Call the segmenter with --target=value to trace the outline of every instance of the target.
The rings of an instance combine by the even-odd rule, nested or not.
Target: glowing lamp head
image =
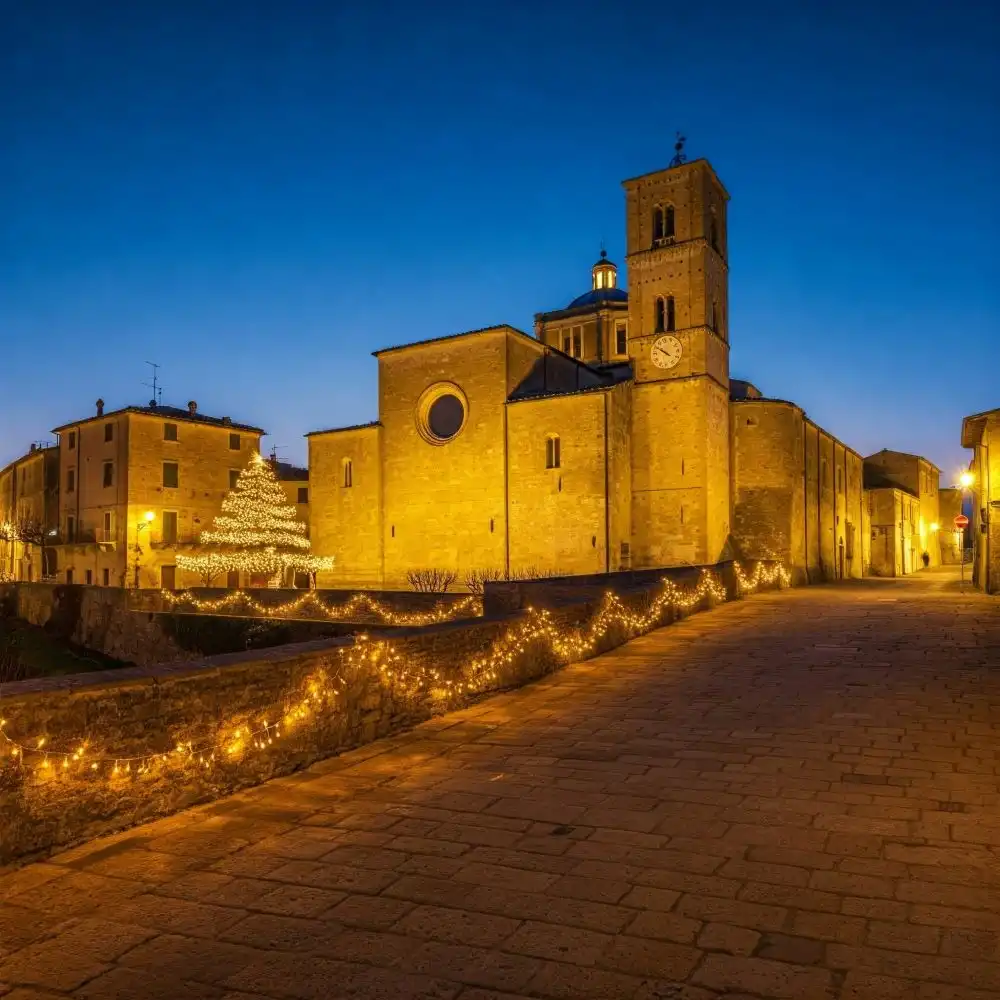
[[[939,525],[937,522],[933,522],[930,527],[932,532],[936,532],[939,531]]]
[[[147,523],[151,523],[155,519],[155,515],[153,511],[146,511],[143,516],[143,520]]]
[[[960,476],[959,481],[962,488],[967,489],[974,483],[974,477],[972,473],[968,471],[963,471]]]

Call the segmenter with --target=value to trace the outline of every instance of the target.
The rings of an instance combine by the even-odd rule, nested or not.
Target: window
[[[175,543],[177,540],[177,511],[164,511],[162,515],[162,541],[165,543]]]
[[[109,442],[113,441],[114,435],[114,423],[106,423],[104,427],[104,441]]]
[[[67,540],[71,542],[75,540],[76,526],[75,518],[72,516],[67,517]]]
[[[563,335],[562,340],[562,349],[564,353],[571,354],[571,348],[572,344],[570,331],[566,331]]]
[[[110,584],[110,571],[107,567],[102,570],[102,582],[103,586],[108,587]]]
[[[618,324],[616,328],[616,353],[620,355],[626,355],[628,350],[627,339],[627,328],[625,324]]]
[[[163,482],[162,484],[164,488],[177,488],[179,480],[178,467],[178,463],[174,462],[163,462]]]
[[[582,326],[577,326],[572,329],[572,347],[570,352],[573,357],[578,358],[582,357]]]
[[[75,449],[76,445],[76,432],[70,432],[68,436],[68,446],[70,450]]]
[[[230,490],[236,489],[241,470],[234,469],[229,469],[229,486]]]
[[[309,502],[308,497],[308,487],[299,487],[297,491],[297,503],[302,504],[306,504]]]
[[[105,543],[113,541],[113,516],[111,511],[105,511],[103,515],[103,535]]]
[[[710,244],[714,250],[719,251],[718,232],[718,225],[713,209],[713,214],[710,221]]]
[[[663,236],[671,238],[675,236],[675,211],[673,206],[667,206],[664,213],[663,232]]]
[[[675,300],[673,296],[668,296],[665,301],[665,329],[668,331],[673,331],[676,329],[675,308]]]
[[[655,321],[654,330],[658,333],[663,332],[665,328],[665,310],[663,298],[657,298],[655,302]]]
[[[172,590],[176,589],[176,567],[172,565],[163,565],[160,569],[160,578],[161,589],[166,590]]]
[[[114,467],[113,462],[105,462],[103,465],[103,487],[107,488],[113,486],[113,477]]]
[[[710,305],[710,319],[709,326],[713,331],[717,330],[717,303],[713,300]]]
[[[561,464],[560,445],[560,439],[558,435],[548,435],[546,442],[546,469],[553,469],[560,468]]]
[[[664,234],[664,214],[663,209],[659,206],[655,206],[653,212],[653,222],[652,233],[654,242],[663,238]]]
[[[72,585],[74,581],[74,572],[71,568],[66,571],[66,584]]]
[[[163,430],[164,430],[163,439],[166,441],[178,441],[178,429],[176,423],[164,423]]]
[[[87,586],[92,585],[93,581],[93,575],[92,570],[88,569],[85,572],[85,582]]]
[[[69,469],[67,473],[67,492],[71,493],[75,491],[75,469]]]
[[[241,444],[241,436],[237,433],[230,433],[229,438],[229,448],[236,451],[240,450]]]
[[[842,491],[842,470],[838,467],[836,471],[836,488],[838,493]]]
[[[351,459],[344,459],[342,465],[342,486],[346,488],[353,486],[353,467]]]

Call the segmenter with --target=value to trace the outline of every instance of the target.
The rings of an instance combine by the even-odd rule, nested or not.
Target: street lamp
[[[143,516],[142,520],[137,522],[136,527],[135,561],[134,572],[134,588],[139,590],[140,562],[140,558],[142,550],[140,544],[140,538],[141,532],[144,528],[148,527],[155,518],[154,511],[146,511]]]
[[[971,495],[971,489],[975,480],[974,474],[968,470],[964,470],[959,477],[959,486],[962,492],[963,502],[962,506],[964,507],[964,498],[967,493]],[[959,539],[961,547],[961,585],[964,591],[964,567],[965,545],[964,528],[959,530]],[[974,584],[975,576],[975,552],[974,550],[971,574]],[[975,542],[975,537],[973,533],[972,537],[973,545]]]

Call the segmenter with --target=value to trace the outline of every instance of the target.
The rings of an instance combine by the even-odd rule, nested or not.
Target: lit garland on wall
[[[214,600],[199,600],[190,593],[163,591],[161,596],[173,608],[189,605],[202,612],[213,613],[242,607],[264,617],[290,617],[309,608],[315,608],[318,613],[333,621],[343,621],[368,613],[380,619],[382,623],[398,626],[423,626],[453,620],[463,616],[479,618],[482,614],[482,599],[471,594],[451,605],[439,604],[428,612],[398,612],[369,594],[356,594],[341,605],[325,605],[313,591],[282,605],[262,604],[243,591]]]
[[[657,626],[669,610],[688,611],[707,598],[725,602],[727,591],[712,573],[704,569],[696,587],[686,592],[666,578],[644,611],[631,611],[615,593],[609,591],[597,611],[582,628],[560,628],[549,610],[528,608],[523,621],[511,627],[495,641],[488,654],[469,663],[460,682],[443,678],[438,670],[404,664],[402,654],[388,642],[359,635],[354,646],[341,651],[342,663],[336,667],[320,669],[303,684],[304,690],[255,725],[244,722],[224,724],[213,738],[200,743],[179,742],[172,751],[130,756],[114,756],[90,750],[90,740],[75,742],[72,750],[50,747],[47,738],[16,739],[6,731],[7,721],[0,718],[0,737],[9,755],[3,766],[29,769],[40,781],[66,775],[120,782],[172,767],[208,769],[226,762],[236,762],[251,750],[263,751],[322,714],[336,708],[351,676],[365,670],[378,672],[380,683],[390,687],[403,686],[408,693],[426,693],[443,703],[464,693],[485,691],[532,645],[544,642],[556,663],[567,664],[593,653],[614,628],[620,631],[622,642]],[[736,566],[737,593],[746,596],[766,584],[788,585],[791,577],[783,567],[763,567],[760,563],[749,578]]]
[[[201,532],[199,541],[203,544],[221,547],[219,551],[195,555],[177,554],[177,567],[209,577],[233,570],[276,577],[288,569],[310,573],[333,567],[333,558],[309,555],[310,542],[306,535],[306,525],[297,519],[295,507],[289,504],[272,468],[259,454],[255,454],[222,504],[222,512],[214,519],[213,528]]]

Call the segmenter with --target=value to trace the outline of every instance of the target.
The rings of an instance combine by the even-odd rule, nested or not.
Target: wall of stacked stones
[[[601,594],[552,607],[545,616],[524,610],[473,621],[371,633],[368,637],[331,639],[181,663],[13,683],[0,694],[0,864],[35,856],[230,793],[297,770],[317,760],[398,731],[495,690],[518,686],[547,674],[569,660],[583,658],[618,645],[630,636],[620,624],[606,628],[596,643],[569,656],[556,654],[549,639],[588,625],[605,603],[606,582]],[[644,613],[661,587],[636,587],[633,582],[618,595],[627,611]],[[512,630],[530,631],[536,636],[510,661],[495,653]],[[657,624],[668,624],[679,612],[669,608]],[[493,664],[487,673],[477,672],[475,662]],[[64,767],[62,754],[82,752]],[[289,715],[301,709],[306,715],[289,723]],[[27,752],[11,753],[17,743]]]

